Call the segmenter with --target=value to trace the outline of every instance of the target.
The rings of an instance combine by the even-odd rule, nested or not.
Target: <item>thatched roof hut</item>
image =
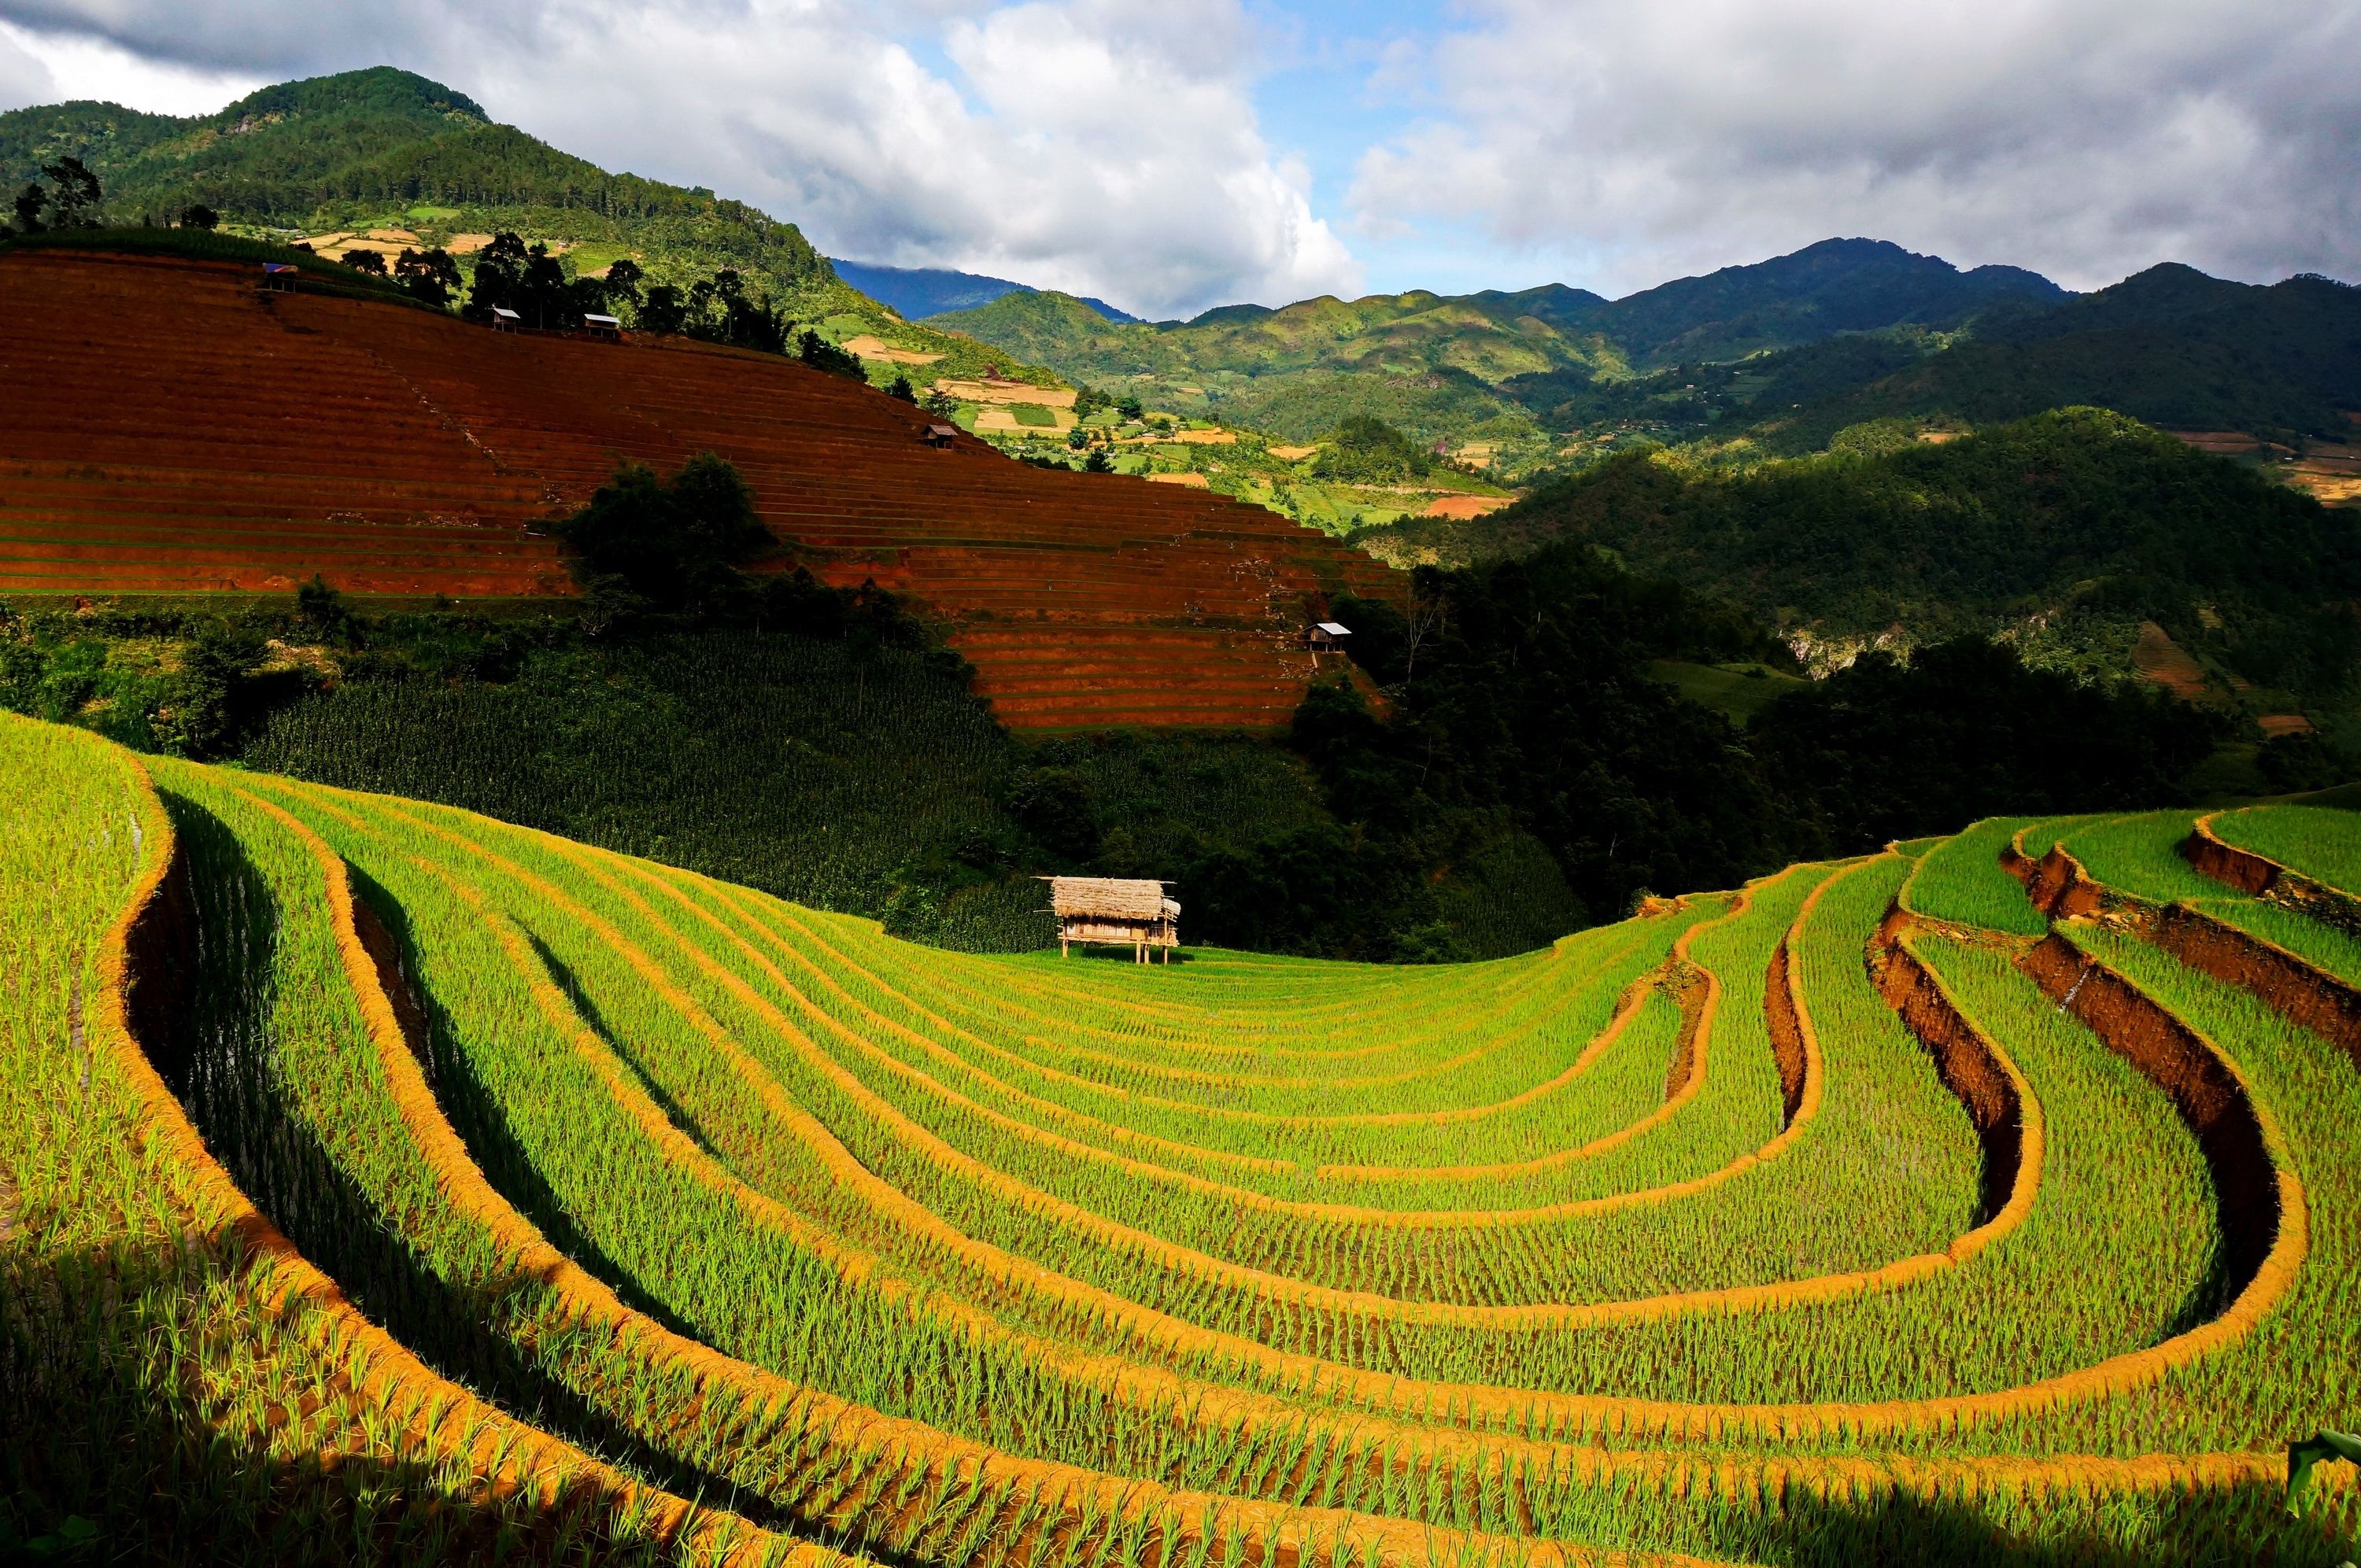
[[[1132,946],[1137,961],[1145,962],[1149,948],[1163,949],[1168,963],[1170,949],[1179,945],[1178,922],[1181,905],[1165,894],[1166,883],[1154,880],[1049,876],[1039,878],[1050,884],[1051,908],[1060,920],[1061,953],[1070,953],[1073,942]]]

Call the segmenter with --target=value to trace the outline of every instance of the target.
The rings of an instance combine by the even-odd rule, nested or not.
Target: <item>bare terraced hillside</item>
[[[1385,592],[1393,573],[1260,509],[1173,487],[1021,467],[962,434],[948,452],[923,446],[919,411],[779,358],[675,340],[616,346],[553,336],[497,334],[422,311],[315,295],[264,295],[245,266],[48,252],[0,257],[0,385],[10,389],[0,433],[0,594],[287,591],[313,574],[355,595],[526,598],[570,591],[545,522],[585,498],[623,458],[667,467],[708,447],[736,461],[755,488],[766,523],[814,554],[820,576],[846,586],[872,576],[944,618],[1004,720],[1026,728],[1128,723],[1270,725],[1285,722],[1312,673],[1294,639],[1323,591]]]

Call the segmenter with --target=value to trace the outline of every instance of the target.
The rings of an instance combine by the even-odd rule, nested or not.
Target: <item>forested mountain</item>
[[[2069,299],[2068,292],[2037,273],[2012,267],[1988,265],[1963,271],[1937,257],[1917,255],[1888,242],[1855,238],[1825,240],[1785,256],[1671,282],[1552,318],[1617,343],[1633,369],[1655,369],[1687,362],[1735,360],[1753,353],[1812,343],[1843,333],[1871,332],[1905,325],[1936,329],[1958,326],[2003,300],[2020,306],[2042,306]]]
[[[2361,411],[2361,290],[2320,277],[2297,277],[2266,287],[2214,279],[2184,266],[2166,264],[2048,311],[1994,310],[1977,321],[1971,337],[1921,358],[1913,356],[1892,374],[1822,397],[1763,432],[1774,448],[1791,451],[1816,449],[1838,430],[1872,419],[1946,417],[1972,425],[2009,420],[2053,407],[2095,403],[2169,429],[2243,431],[2284,442],[2313,437],[2353,438],[2352,411]]]
[[[2070,408],[1938,444],[1906,441],[1883,452],[1844,451],[1730,470],[1701,466],[1665,452],[1622,455],[1537,491],[1509,510],[1467,523],[1414,522],[1375,532],[1379,554],[1453,564],[1515,556],[1562,540],[1604,547],[1634,568],[1732,601],[1800,644],[1842,657],[1874,641],[1912,644],[1967,632],[2004,635],[2037,658],[2109,673],[2126,673],[2140,623],[2150,620],[2241,680],[2317,702],[2336,699],[2356,676],[2361,633],[2349,607],[2361,591],[2361,539],[2348,515],[2109,411]]]
[[[914,269],[830,259],[840,278],[912,321],[933,315],[983,306],[1010,294],[1037,292],[1030,286],[994,277],[945,269]],[[1100,300],[1082,296],[1081,301],[1110,322],[1129,323],[1138,319]]]
[[[631,257],[653,282],[683,286],[728,268],[797,321],[826,325],[833,337],[875,330],[908,346],[942,354],[945,371],[972,372],[984,360],[971,345],[912,325],[843,281],[794,225],[714,192],[606,170],[495,120],[468,96],[412,72],[380,67],[266,87],[214,114],[176,118],[83,101],[0,114],[0,181],[17,190],[62,156],[80,158],[104,184],[106,221],[114,225],[170,224],[198,204],[214,211],[225,230],[285,240],[333,231],[380,228],[415,236],[419,246],[450,245],[467,267],[469,246],[504,230],[553,247],[568,276]]]
[[[1620,385],[1662,367],[1724,359],[1872,330],[1953,328],[2001,299],[2043,304],[2066,297],[2053,283],[2019,269],[1987,267],[1967,271],[1881,241],[1827,240],[1787,257],[1672,282],[1616,301],[1562,285],[1448,297],[1422,291],[1344,301],[1326,296],[1279,308],[1226,305],[1185,322],[1114,325],[1069,295],[1009,293],[987,304],[931,318],[929,324],[966,334],[1084,382],[1152,388],[1157,401],[1299,440],[1315,439],[1349,414],[1377,415],[1426,440],[1483,438],[1538,459],[1549,411],[1583,388]]]

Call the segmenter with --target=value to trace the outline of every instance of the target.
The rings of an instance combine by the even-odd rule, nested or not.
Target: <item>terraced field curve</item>
[[[1192,950],[1170,969],[920,949],[859,922],[437,806],[125,754],[85,734],[5,719],[0,761],[34,788],[6,801],[7,1264],[15,1292],[0,1395],[58,1437],[27,1446],[18,1508],[93,1508],[115,1539],[359,1541],[393,1558],[769,1560],[1016,1564],[2343,1561],[2361,1519],[2349,1466],[2299,1519],[2279,1508],[2284,1444],[2358,1415],[2350,1327],[2361,1284],[2361,1058],[2318,1003],[2356,982],[2335,926],[2202,875],[2185,853],[2190,815],[1990,823],[1930,847],[1788,872],[1498,963],[1398,970]],[[126,1489],[73,1434],[112,1423],[148,1435]],[[80,1261],[97,1249],[144,1282],[127,1316]],[[33,1377],[31,1347],[82,1344],[63,1371]]]

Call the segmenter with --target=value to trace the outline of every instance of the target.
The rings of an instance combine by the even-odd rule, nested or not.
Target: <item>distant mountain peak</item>
[[[434,115],[457,113],[490,124],[491,115],[471,97],[421,75],[391,66],[379,66],[266,86],[230,104],[210,119],[225,124],[318,109],[368,107],[397,111],[405,109]]]
[[[909,321],[986,306],[1013,293],[1055,292],[1004,279],[946,269],[905,268],[830,258],[841,280],[890,307]],[[1130,323],[1140,319],[1098,299],[1085,296],[1064,296],[1077,300],[1111,323]]]

